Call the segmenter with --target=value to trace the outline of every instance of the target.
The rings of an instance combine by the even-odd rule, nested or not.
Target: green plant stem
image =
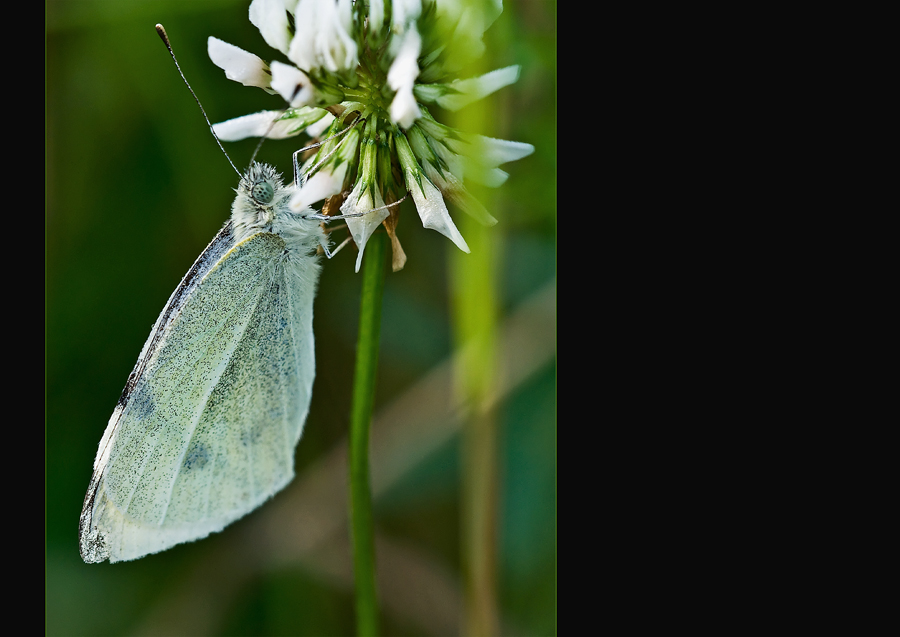
[[[467,417],[462,430],[460,520],[461,566],[464,593],[463,634],[469,637],[487,637],[501,634],[497,596],[497,566],[499,486],[497,412],[491,405],[500,372],[495,352],[498,328],[498,270],[503,248],[503,224],[499,198],[486,188],[467,182],[468,191],[501,221],[495,227],[485,227],[466,214],[453,217],[471,249],[471,254],[451,250],[451,282],[455,349],[463,353],[455,373],[455,387],[467,408]],[[449,116],[451,125],[459,130],[497,137],[495,110],[492,98],[488,97],[475,106],[458,111]],[[474,76],[497,67],[486,56],[472,64],[470,71]]]
[[[353,549],[356,607],[357,633],[360,637],[371,637],[378,633],[378,610],[375,577],[375,556],[373,522],[369,468],[369,434],[373,408],[378,357],[382,299],[385,273],[386,233],[376,232],[369,239],[363,261],[362,285],[356,365],[352,397],[349,456],[351,515],[351,530]]]
[[[496,561],[497,529],[496,512],[498,501],[497,428],[495,410],[487,407],[495,390],[497,367],[495,352],[497,321],[495,265],[500,237],[495,228],[485,228],[467,219],[461,219],[460,227],[471,249],[471,254],[451,253],[455,348],[462,353],[456,373],[456,388],[467,406],[467,417],[463,426],[461,456],[461,554],[465,609],[462,633],[474,637],[485,637],[498,634],[499,630],[496,596]]]

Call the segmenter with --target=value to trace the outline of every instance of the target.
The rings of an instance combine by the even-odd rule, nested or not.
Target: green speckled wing
[[[130,560],[209,535],[248,513],[285,486],[293,478],[293,457],[308,411],[315,370],[312,319],[315,281],[295,275],[286,257],[285,242],[277,235],[261,232],[230,248],[227,225],[199,259],[172,297],[157,322],[101,442],[80,525],[82,555],[87,562]]]

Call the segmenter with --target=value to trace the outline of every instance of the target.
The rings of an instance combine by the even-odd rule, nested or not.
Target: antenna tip
[[[157,32],[164,42],[168,44],[168,40],[166,32],[162,24],[156,24],[155,27]]]

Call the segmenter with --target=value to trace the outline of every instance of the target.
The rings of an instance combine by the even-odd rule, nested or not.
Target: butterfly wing
[[[275,234],[258,233],[231,247],[228,225],[195,264],[157,321],[101,442],[80,525],[82,557],[88,562],[130,560],[208,535],[248,513],[286,485],[293,478],[293,454],[308,412],[314,373],[312,309],[315,281],[296,276],[286,257],[285,242]]]

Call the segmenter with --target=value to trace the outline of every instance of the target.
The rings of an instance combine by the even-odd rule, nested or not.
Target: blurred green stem
[[[362,266],[362,283],[356,365],[352,397],[349,458],[351,501],[351,525],[353,548],[356,606],[357,634],[362,637],[372,637],[378,633],[378,610],[375,580],[375,559],[373,521],[369,472],[369,434],[374,402],[375,384],[379,347],[381,311],[385,272],[386,233],[377,232],[372,235],[367,244]]]
[[[500,236],[496,228],[486,228],[461,215],[460,228],[470,247],[471,255],[454,250],[451,262],[456,350],[462,353],[456,373],[456,386],[467,407],[467,418],[463,430],[462,455],[461,530],[462,569],[464,582],[465,608],[462,634],[477,637],[499,634],[499,625],[496,601],[497,430],[494,410],[487,407],[495,387],[497,367],[495,357],[497,322],[495,267]]]
[[[470,255],[454,250],[450,259],[455,351],[461,353],[456,371],[456,389],[466,408],[466,420],[463,426],[461,452],[461,565],[464,593],[463,623],[460,633],[469,637],[485,637],[501,633],[497,603],[497,563],[498,453],[496,411],[488,406],[495,391],[498,368],[495,351],[498,327],[497,287],[497,268],[502,250],[502,222],[494,227],[482,226],[467,214],[456,214],[454,220],[470,248]],[[450,125],[459,130],[494,136],[498,125],[494,97],[490,96],[476,104],[448,114]],[[467,180],[465,188],[495,216],[501,218],[494,206],[491,191]],[[498,67],[490,57],[493,48],[487,47],[488,54],[475,60],[467,71],[472,77]],[[477,10],[477,6],[467,3],[469,10]]]

